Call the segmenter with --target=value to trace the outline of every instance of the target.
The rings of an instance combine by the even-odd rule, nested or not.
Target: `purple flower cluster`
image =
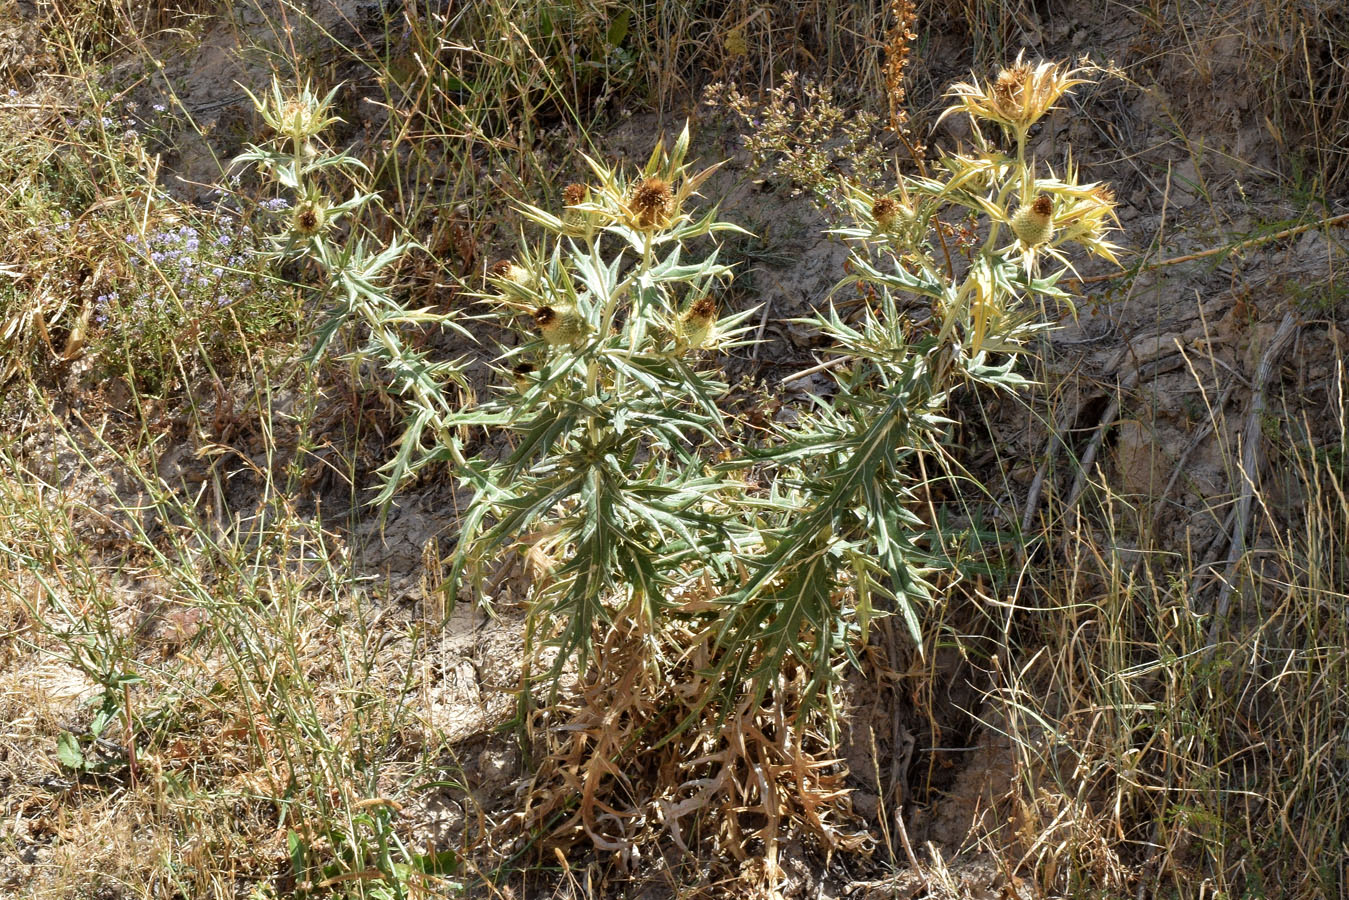
[[[71,116],[64,117],[67,126],[78,131],[87,132],[97,129],[109,137],[131,144],[139,142],[146,136],[161,136],[178,120],[164,103],[153,103],[148,112],[143,112],[139,103],[122,102],[108,105],[104,113],[94,117],[88,115],[78,118]],[[10,96],[16,96],[12,90]]]
[[[258,291],[256,276],[244,270],[249,261],[244,251],[237,249],[248,244],[248,236],[239,224],[221,216],[203,227],[205,232],[190,224],[167,227],[142,236],[133,233],[123,236],[132,253],[129,263],[144,276],[135,279],[142,286],[134,297],[120,305],[135,320],[174,318],[179,311],[185,315],[224,308]],[[107,323],[107,307],[112,306],[118,295],[114,293],[98,297],[95,320],[99,325]]]
[[[109,321],[109,309],[118,302],[119,296],[118,292],[110,292],[112,293],[100,295],[96,298],[93,317],[93,320],[96,325],[103,326]]]

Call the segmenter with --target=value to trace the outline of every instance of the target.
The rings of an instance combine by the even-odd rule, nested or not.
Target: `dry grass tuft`
[[[834,756],[828,721],[820,712],[799,717],[809,677],[801,667],[788,666],[762,702],[754,702],[752,690],[728,709],[705,705],[710,693],[723,691],[703,674],[715,665],[711,634],[675,629],[656,637],[623,619],[598,638],[592,666],[563,697],[534,713],[529,727],[543,754],[521,811],[506,824],[512,834],[539,835],[543,847],[569,849],[581,840],[615,856],[631,871],[640,871],[642,861],[674,850],[672,864],[711,852],[712,878],[736,881],[749,872],[770,893],[783,878],[778,854],[784,835],[807,835],[820,853],[867,852],[873,841],[851,809],[847,771]]]

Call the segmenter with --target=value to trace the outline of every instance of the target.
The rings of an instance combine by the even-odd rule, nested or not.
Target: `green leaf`
[[[106,727],[113,719],[115,715],[115,710],[108,709],[109,704],[105,701],[104,708],[95,713],[89,728],[89,733],[96,738],[101,736]]]
[[[625,9],[611,22],[606,35],[606,43],[612,48],[616,48],[621,45],[628,33],[632,16],[631,9]]]
[[[68,731],[61,733],[57,740],[57,755],[61,764],[73,770],[83,771],[85,767],[85,760],[77,736]]]
[[[414,869],[426,875],[454,875],[459,869],[459,860],[457,854],[452,850],[445,850],[436,852],[412,855],[411,864]]]
[[[292,873],[299,880],[305,875],[307,868],[307,845],[302,837],[293,829],[287,831],[286,839],[288,854],[291,861]]]

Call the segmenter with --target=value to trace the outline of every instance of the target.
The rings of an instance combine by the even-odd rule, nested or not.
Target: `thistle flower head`
[[[900,204],[893,198],[886,196],[882,196],[875,201],[872,207],[872,216],[880,227],[888,228],[894,224],[900,212]]]
[[[586,201],[590,189],[586,185],[578,183],[571,183],[564,187],[562,194],[565,206],[576,206]]]
[[[308,198],[299,202],[292,210],[290,221],[290,228],[294,234],[304,237],[311,237],[323,231],[329,223],[327,204],[320,198]]]
[[[1118,222],[1115,210],[1116,201],[1113,191],[1105,184],[1089,184],[1082,186],[1068,197],[1055,217],[1055,226],[1060,229],[1057,242],[1075,241],[1090,253],[1114,263],[1119,263],[1114,252],[1120,248],[1107,239],[1107,235]]]
[[[1059,217],[1061,223],[1078,223],[1097,233],[1101,233],[1109,227],[1106,223],[1106,219],[1115,220],[1116,216],[1115,210],[1116,200],[1113,190],[1106,184],[1094,184],[1086,186],[1086,192],[1081,196],[1073,198]]]
[[[533,312],[533,320],[540,334],[550,346],[560,346],[574,343],[586,334],[586,326],[584,321],[574,308],[566,307],[555,307],[546,305],[538,308]]]
[[[615,227],[649,236],[678,227],[687,220],[685,208],[688,201],[720,165],[715,165],[693,174],[684,163],[689,148],[689,130],[687,124],[670,148],[663,140],[656,144],[645,166],[635,176],[625,176],[620,170],[589,157],[584,157],[595,175],[591,182],[568,185],[564,190],[562,199],[566,208],[560,216],[532,207],[523,207],[527,217],[557,234],[592,234],[601,229]]]
[[[1033,65],[1024,61],[1024,50],[1009,68],[1002,69],[990,85],[983,86],[975,79],[968,83],[957,83],[948,94],[956,98],[956,104],[946,110],[943,116],[962,110],[973,117],[998,122],[1023,138],[1030,127],[1051,109],[1069,88],[1079,84],[1089,83],[1090,79],[1075,77],[1093,68],[1086,66],[1069,70],[1065,65],[1043,61]]]
[[[1029,203],[1022,206],[1012,218],[1010,223],[1012,231],[1025,246],[1032,247],[1047,243],[1053,235],[1053,203],[1050,195],[1041,193]]]
[[[310,142],[330,125],[342,121],[339,117],[328,115],[338,88],[334,88],[323,98],[315,94],[310,83],[306,82],[291,92],[284,91],[279,80],[274,76],[269,90],[259,97],[244,88],[265,124],[280,136],[284,137],[292,142],[297,153],[310,146]]]
[[[511,370],[512,380],[516,389],[521,392],[527,390],[533,380],[533,374],[535,371],[535,366],[530,363],[521,363],[514,366]]]
[[[711,335],[712,327],[717,317],[717,305],[710,295],[702,295],[692,303],[680,317],[676,335],[680,343],[688,347],[697,348],[703,346]]]
[[[664,227],[669,221],[674,208],[674,194],[668,181],[658,176],[652,175],[643,178],[632,187],[629,204],[633,214],[633,225],[640,230],[654,230]]]
[[[716,318],[717,312],[715,301],[708,295],[703,295],[692,304],[685,314],[686,320],[690,321],[709,322]]]
[[[561,215],[561,222],[571,234],[584,235],[605,223],[606,217],[593,207],[591,187],[581,183],[570,183],[563,189],[562,197],[565,208]]]
[[[529,270],[513,261],[505,258],[494,263],[489,269],[489,275],[494,278],[521,287],[527,287],[533,282],[533,278]]]

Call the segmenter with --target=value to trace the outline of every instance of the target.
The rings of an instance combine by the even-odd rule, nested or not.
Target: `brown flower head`
[[[894,198],[883,196],[876,200],[872,207],[872,215],[878,225],[884,228],[889,228],[894,224],[900,211],[900,205]]]
[[[315,235],[322,231],[327,224],[327,212],[325,204],[317,200],[304,200],[295,207],[291,217],[291,228],[294,233],[306,237]]]
[[[509,259],[501,259],[491,265],[488,270],[488,276],[505,283],[506,292],[521,296],[520,292],[511,290],[514,286],[525,290],[524,296],[528,296],[528,289],[534,286],[534,277],[530,270]]]
[[[709,295],[704,295],[694,302],[685,314],[686,321],[693,322],[709,322],[717,316],[717,310],[715,302]]]
[[[1036,64],[1025,62],[1022,53],[1011,66],[1002,70],[986,88],[975,81],[953,85],[949,95],[957,98],[957,104],[943,113],[942,117],[957,111],[963,111],[977,118],[998,122],[1024,138],[1029,128],[1052,108],[1069,88],[1089,81],[1076,76],[1096,70],[1088,63],[1081,68],[1070,69],[1065,65],[1041,61]]]
[[[514,366],[511,371],[513,382],[517,390],[522,391],[527,390],[532,380],[531,377],[535,371],[535,366],[530,363],[522,363]]]
[[[1111,210],[1116,206],[1116,196],[1113,190],[1109,185],[1102,184],[1097,186],[1092,190],[1091,199],[1095,205]]]
[[[1032,202],[1021,207],[1011,220],[1011,228],[1018,238],[1027,246],[1035,246],[1047,242],[1053,235],[1053,205],[1051,197],[1047,194],[1040,194]]]
[[[646,230],[662,227],[666,224],[673,210],[674,196],[669,182],[657,176],[649,176],[636,184],[632,190],[631,205],[636,218],[635,224],[640,229]]]
[[[693,302],[680,317],[677,332],[677,336],[681,342],[691,347],[700,347],[705,344],[711,332],[711,328],[717,316],[717,306],[711,296],[703,295]]]
[[[589,190],[586,185],[578,183],[572,183],[563,188],[562,196],[565,206],[574,206],[585,202]]]
[[[1029,65],[1019,61],[1010,68],[1000,71],[993,85],[992,98],[997,111],[1009,119],[1017,119],[1021,114],[1023,104],[1022,99],[1033,70]]]

